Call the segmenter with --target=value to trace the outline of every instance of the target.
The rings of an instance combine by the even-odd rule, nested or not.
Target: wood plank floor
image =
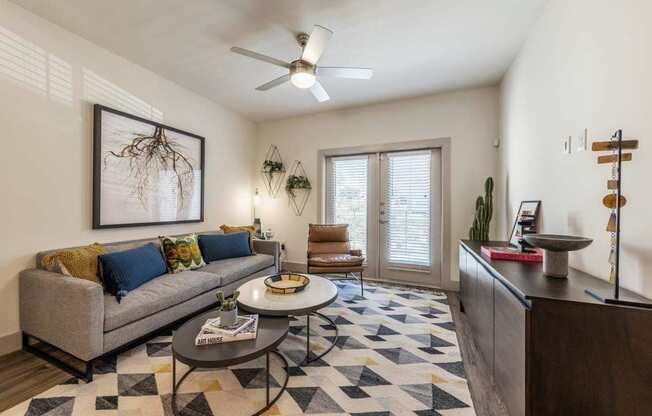
[[[70,379],[71,375],[63,371],[41,359],[29,353],[20,350],[1,357],[0,358],[0,411],[3,411]]]
[[[16,352],[0,357],[0,412],[70,379],[71,375],[46,362],[24,351]],[[459,299],[457,293],[449,292],[448,298],[454,321],[471,393],[476,411],[478,416],[509,416],[488,376],[489,373],[471,337],[469,328],[464,315],[459,312]]]

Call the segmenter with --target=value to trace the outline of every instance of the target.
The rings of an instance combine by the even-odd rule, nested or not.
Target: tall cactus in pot
[[[485,193],[484,197],[480,196],[476,199],[475,208],[475,215],[469,233],[469,240],[484,241],[489,240],[489,234],[490,224],[493,212],[493,193],[494,185],[492,177],[488,177],[485,182]]]

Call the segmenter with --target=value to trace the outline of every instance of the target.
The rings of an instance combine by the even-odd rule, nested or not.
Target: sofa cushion
[[[239,232],[228,234],[207,236],[203,235],[199,237],[199,243],[204,258],[208,263],[225,259],[248,256],[253,255],[249,243],[249,232]]]
[[[274,256],[263,254],[256,254],[251,256],[227,259],[214,261],[203,267],[199,271],[214,273],[222,278],[222,285],[227,285],[235,281],[261,270],[274,265]]]
[[[248,232],[249,238],[249,243],[251,252],[254,253],[254,237],[256,233],[256,228],[254,225],[232,226],[226,225],[224,224],[220,226],[220,230],[225,234],[237,233],[244,231]]]
[[[331,266],[335,267],[352,266],[361,266],[364,261],[364,257],[347,254],[321,254],[314,256],[309,259],[309,264],[313,266]]]
[[[103,280],[109,293],[113,294],[117,298],[118,302],[131,291],[151,280],[166,273],[167,269],[162,254],[156,245],[150,243],[140,247],[123,251],[101,255],[99,259],[102,269]]]
[[[170,273],[177,273],[186,270],[191,270],[199,268],[206,265],[203,258],[198,242],[198,238],[195,233],[176,237],[172,236],[161,236],[160,239],[162,250]]]
[[[106,250],[100,243],[95,243],[88,246],[58,251],[47,255],[43,257],[41,267],[49,271],[90,281],[100,284],[102,283],[98,273],[98,256],[106,254]]]
[[[104,307],[105,311],[104,322],[104,332],[110,331],[188,300],[205,292],[219,288],[222,284],[222,277],[215,274],[196,270],[194,271],[185,271],[173,274],[165,274],[144,284],[131,292],[118,303],[115,297],[107,293],[104,298]]]

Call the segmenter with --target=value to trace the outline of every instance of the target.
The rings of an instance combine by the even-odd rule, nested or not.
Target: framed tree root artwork
[[[93,187],[93,229],[198,222],[203,221],[204,209],[204,138],[200,136],[97,104],[94,107]]]

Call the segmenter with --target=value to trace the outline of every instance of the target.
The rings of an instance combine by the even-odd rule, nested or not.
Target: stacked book
[[[256,338],[258,322],[258,315],[239,315],[234,325],[224,327],[220,325],[220,317],[208,319],[201,329],[195,340],[195,345],[197,346],[218,344],[237,341],[248,340]]]
[[[522,249],[514,247],[490,246],[481,246],[481,253],[485,256],[492,260],[505,260],[525,262],[543,262],[543,252],[539,249],[528,249],[528,251],[523,251]]]

